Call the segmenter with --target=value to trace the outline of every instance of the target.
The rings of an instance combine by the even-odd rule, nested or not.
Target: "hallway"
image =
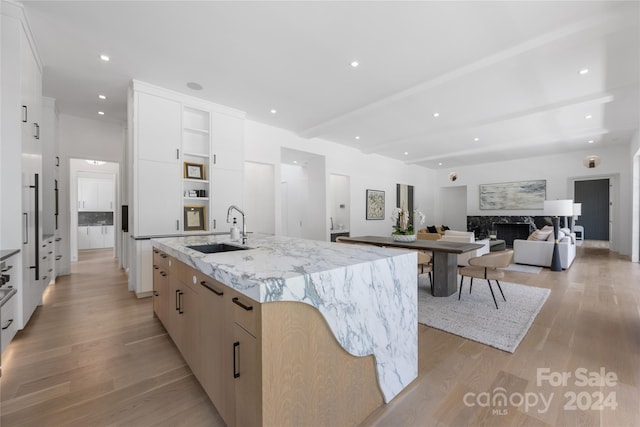
[[[2,364],[0,426],[119,425],[137,426],[150,425],[167,425],[212,426],[221,425],[216,411],[193,376],[158,320],[152,316],[152,298],[138,299],[127,288],[127,276],[118,266],[111,249],[81,251],[79,261],[72,264],[72,275],[59,277],[46,293],[43,306],[39,307],[25,329],[20,331],[3,356]]]

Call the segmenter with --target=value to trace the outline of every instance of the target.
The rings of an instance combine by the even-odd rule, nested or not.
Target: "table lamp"
[[[575,221],[577,221],[579,216],[581,215],[581,208],[582,204],[580,203],[574,203],[573,206],[573,216],[571,224],[571,229],[572,233],[574,231]]]
[[[561,263],[558,244],[559,218],[561,216],[573,216],[573,200],[544,200],[544,212],[545,216],[553,216],[554,238],[554,244],[551,264],[550,269],[552,271],[562,271]]]

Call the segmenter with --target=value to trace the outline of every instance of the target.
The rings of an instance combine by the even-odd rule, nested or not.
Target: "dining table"
[[[363,244],[368,244],[383,247],[390,247],[421,251],[431,251],[433,254],[433,296],[438,297],[447,297],[457,292],[457,276],[458,272],[457,255],[463,253],[482,248],[483,244],[454,242],[431,240],[397,241],[391,237],[383,236],[357,236],[353,237],[342,237],[341,241],[346,243]]]

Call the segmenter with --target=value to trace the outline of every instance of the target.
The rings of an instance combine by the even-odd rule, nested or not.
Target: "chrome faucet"
[[[231,213],[234,209],[242,215],[242,243],[246,245],[247,236],[246,227],[245,214],[241,209],[234,205],[231,205],[228,209],[226,222],[229,223],[231,222],[230,217],[231,219]]]

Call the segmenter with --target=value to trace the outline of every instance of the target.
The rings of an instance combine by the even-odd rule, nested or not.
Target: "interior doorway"
[[[69,201],[70,215],[70,258],[72,262],[78,261],[78,251],[111,248],[114,257],[118,255],[116,249],[119,242],[119,212],[118,193],[119,163],[80,159],[70,159]]]
[[[584,227],[583,238],[593,240],[610,241],[611,237],[611,209],[610,186],[610,179],[605,179],[583,180],[574,182],[574,202],[582,204],[581,213],[575,224]]]
[[[440,216],[442,224],[434,224],[437,225],[447,225],[451,230],[467,231],[467,186],[457,186],[455,187],[443,187],[440,191],[441,211]],[[432,222],[427,219],[427,224]]]
[[[280,178],[280,206],[281,210],[280,219],[280,231],[285,236],[316,240],[327,240],[329,236],[326,205],[327,184],[325,162],[325,157],[311,153],[282,148],[281,153]]]

